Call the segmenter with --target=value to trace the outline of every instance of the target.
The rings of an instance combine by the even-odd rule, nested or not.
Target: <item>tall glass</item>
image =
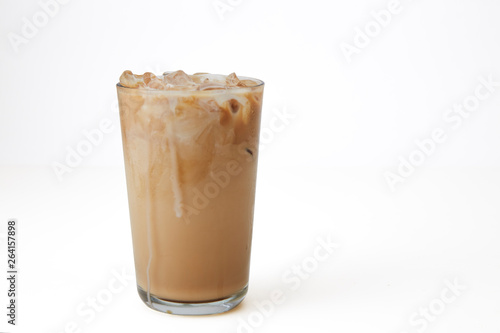
[[[212,314],[228,311],[240,303],[246,294],[248,285],[261,111],[264,82],[242,77],[255,84],[249,86],[215,87],[202,90],[165,90],[134,88],[117,85],[131,225],[138,292],[145,304],[151,308],[167,313],[190,315]]]

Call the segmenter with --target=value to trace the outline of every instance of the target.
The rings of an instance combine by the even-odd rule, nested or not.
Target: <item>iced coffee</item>
[[[159,75],[148,73],[137,75],[125,70],[117,84],[130,215],[138,291],[144,302],[150,307],[167,313],[195,315],[217,313],[227,311],[241,302],[247,291],[252,233],[261,110],[264,84],[259,80],[231,75],[218,75],[203,73],[188,75],[182,71],[170,72]]]

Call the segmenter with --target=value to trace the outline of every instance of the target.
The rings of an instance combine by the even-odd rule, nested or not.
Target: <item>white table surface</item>
[[[496,332],[500,332],[500,169],[460,168],[422,168],[393,194],[383,179],[384,170],[364,168],[300,169],[275,169],[264,160],[260,162],[249,293],[241,305],[226,314],[200,317],[185,317],[164,314],[147,309],[138,296],[133,275],[133,262],[124,173],[122,168],[78,168],[63,182],[58,181],[49,167],[28,168],[1,167],[0,172],[0,219],[17,218],[19,223],[19,287],[18,332],[305,332]],[[321,262],[313,258],[319,239],[329,238],[338,245],[331,254],[321,253]],[[296,265],[305,265],[309,274],[295,277],[290,270]],[[283,293],[280,304],[271,303],[271,293]],[[89,305],[96,296],[105,301],[93,310]],[[114,283],[115,293],[108,300],[110,283]],[[115,274],[124,275],[122,283],[116,283]]]

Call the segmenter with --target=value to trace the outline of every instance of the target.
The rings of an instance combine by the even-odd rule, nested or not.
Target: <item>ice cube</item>
[[[152,79],[156,78],[156,77],[153,73],[149,72],[145,72],[143,75],[143,81],[147,86]]]
[[[194,83],[199,85],[200,84],[206,82],[210,81],[209,80],[205,75],[209,73],[196,73],[190,76]]]
[[[165,79],[166,83],[171,85],[178,86],[183,86],[187,87],[195,85],[194,81],[183,71],[182,70],[178,70],[178,71],[170,73],[169,74],[165,76]]]
[[[136,76],[129,70],[125,70],[120,77],[120,84],[123,86],[131,88],[137,88],[139,85],[140,81],[137,76]]]
[[[153,89],[162,90],[166,89],[165,83],[162,80],[152,73],[148,72],[144,73],[143,78],[144,86],[148,87]]]
[[[259,84],[255,81],[251,80],[241,80],[241,82],[244,86],[249,87],[257,86]]]
[[[221,89],[225,89],[226,87],[226,85],[221,83],[210,81],[209,80],[200,84],[197,88],[197,90],[206,90]]]
[[[245,86],[239,79],[234,72],[233,72],[226,77],[226,82],[227,86],[233,87],[236,86],[243,87]]]

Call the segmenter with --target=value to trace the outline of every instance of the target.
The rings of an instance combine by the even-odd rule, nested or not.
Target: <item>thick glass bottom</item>
[[[203,303],[182,303],[169,301],[158,298],[151,294],[149,299],[146,291],[139,286],[137,286],[138,292],[143,302],[149,307],[155,310],[169,314],[184,315],[205,315],[222,313],[230,310],[236,307],[240,303],[241,303],[247,293],[248,287],[246,286],[238,292],[226,298],[221,300]]]

